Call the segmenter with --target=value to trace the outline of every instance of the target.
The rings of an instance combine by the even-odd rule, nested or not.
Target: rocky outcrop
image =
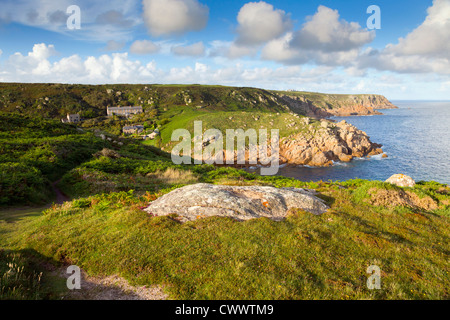
[[[217,216],[230,217],[239,220],[246,220],[255,218],[266,217],[275,220],[281,220],[286,217],[291,209],[301,209],[312,213],[318,215],[326,212],[329,208],[321,199],[315,196],[316,192],[311,190],[292,188],[277,188],[266,186],[232,186],[205,184],[194,184],[177,189],[153,201],[145,211],[154,215],[163,215],[176,214],[182,218],[182,222],[210,216]]]
[[[337,123],[326,120],[322,120],[319,126],[307,125],[308,132],[304,132],[281,139],[280,144],[280,158],[283,162],[300,165],[321,166],[329,166],[335,161],[339,161],[346,162],[350,161],[355,157],[362,157],[372,155],[382,154],[381,145],[371,142],[366,133],[358,129],[345,121]],[[310,121],[305,117],[305,124]]]
[[[335,116],[370,115],[378,115],[382,114],[375,109],[387,109],[398,108],[383,96],[379,95],[316,95],[308,93],[303,94],[287,95],[280,94],[278,97],[288,106],[291,111],[310,117],[319,118],[323,118]]]
[[[121,156],[118,152],[107,148],[103,148],[102,150],[92,155],[96,158],[105,157],[109,158],[114,159],[120,158]]]
[[[406,175],[402,174],[394,174],[396,175],[392,175],[389,179],[388,178],[385,182],[393,184],[400,187],[414,187],[415,185],[415,181],[410,177]]]
[[[309,165],[307,166],[329,166],[336,162],[348,162],[355,158],[370,156],[381,154],[385,157],[382,149],[382,145],[372,142],[367,134],[344,120],[340,122],[323,119],[319,122],[306,117],[302,117],[297,124],[298,133],[293,134],[289,136],[281,138],[279,146],[279,164]],[[271,145],[265,146],[257,145],[255,149],[256,161],[261,165],[261,159],[257,157],[262,153],[271,158]],[[222,156],[225,162],[238,164],[238,151],[228,153],[222,149]],[[244,152],[245,161],[245,165],[235,165],[238,167],[253,166],[249,163],[254,163],[255,159],[247,146]],[[207,155],[203,154],[203,161],[209,160],[214,162],[216,154]],[[203,147],[215,139],[209,139]],[[261,148],[266,148],[265,152],[262,152]]]

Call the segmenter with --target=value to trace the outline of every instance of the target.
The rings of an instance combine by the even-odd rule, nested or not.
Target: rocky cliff
[[[326,120],[322,120],[319,126],[307,125],[308,131],[294,135],[281,139],[280,144],[280,158],[281,162],[299,165],[322,166],[328,166],[333,164],[333,161],[349,162],[355,157],[360,157],[383,154],[382,146],[376,143],[371,142],[366,133],[358,129],[345,121],[338,122],[338,123]],[[309,118],[304,118],[305,124],[309,122]]]
[[[326,95],[322,94],[306,93],[279,93],[278,97],[289,107],[291,111],[311,117],[320,118],[335,116],[368,115],[378,115],[383,113],[378,112],[377,109],[388,109],[397,108],[386,97],[379,95],[336,95],[330,94]]]
[[[372,142],[367,134],[345,121],[338,122],[331,120],[327,120],[323,119],[319,121],[306,117],[301,117],[296,124],[298,129],[295,133],[280,138],[279,151],[279,158],[280,164],[306,165],[313,166],[329,166],[338,161],[344,162],[348,162],[355,158],[383,154],[382,145]],[[237,163],[238,157],[237,151],[227,153],[224,149],[222,155],[224,160],[231,159],[233,163]],[[254,159],[247,146],[244,154],[247,166],[250,166],[250,159]],[[271,156],[271,147],[269,144],[266,151],[267,155]],[[203,160],[210,160],[214,159],[214,154],[209,158],[203,158]],[[264,146],[257,146],[257,154],[260,155],[259,150]],[[261,159],[257,158],[259,164]]]

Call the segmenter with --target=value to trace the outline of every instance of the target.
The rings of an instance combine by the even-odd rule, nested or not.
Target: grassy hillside
[[[352,180],[348,181],[308,182],[278,176],[261,176],[232,168],[220,168],[209,165],[174,165],[168,154],[139,140],[114,136],[113,131],[127,121],[122,119],[94,120],[82,129],[38,116],[26,107],[20,113],[0,112],[0,288],[0,299],[58,299],[67,293],[64,278],[56,276],[51,271],[66,264],[76,264],[90,275],[106,276],[119,275],[135,285],[161,285],[172,299],[450,299],[449,257],[450,251],[450,187],[434,182],[418,182],[414,188],[400,188],[378,181]],[[286,220],[277,222],[264,218],[240,222],[227,218],[211,217],[181,224],[175,215],[159,217],[141,210],[152,201],[176,188],[199,182],[232,185],[264,185],[315,189],[332,209],[318,217],[303,211],[292,211]],[[299,117],[267,101],[248,112],[253,98],[265,93],[256,89],[236,89],[211,86],[140,86],[142,95],[146,92],[154,97],[154,106],[145,105],[157,115],[148,126],[160,126],[162,130],[161,144],[167,144],[170,131],[179,127],[190,128],[195,120],[203,120],[205,127],[226,128],[280,126],[284,135],[301,130]],[[369,290],[366,285],[369,265],[377,265],[382,269],[380,290]],[[59,180],[57,186],[73,200],[60,204],[49,205],[54,194],[50,183]],[[231,109],[222,113],[220,102],[215,100],[220,92],[229,94]],[[50,96],[45,109],[50,114],[59,109]],[[29,85],[36,89],[26,95],[36,94],[46,86],[49,91],[55,85]],[[49,204],[44,207],[18,208],[26,204]],[[174,101],[170,108],[160,104],[158,99]],[[73,86],[73,90],[89,90],[90,86]],[[233,90],[247,99],[231,98]],[[111,140],[103,140],[98,136],[105,132]],[[103,109],[90,105],[91,110],[101,113]],[[126,92],[128,85],[113,87]],[[103,87],[106,95],[119,96]],[[206,104],[197,109],[197,98]],[[206,95],[211,90],[218,90],[213,96]],[[4,93],[10,99],[21,99]],[[217,101],[208,106],[205,101]],[[128,91],[126,99],[133,99]]]
[[[72,126],[64,125],[59,122],[38,117],[32,117],[0,112],[0,205],[12,205],[48,202],[52,196],[50,183],[62,177],[65,173],[88,159],[103,146],[103,142],[91,133],[87,132],[81,132]]]
[[[202,108],[211,111],[262,110],[281,111],[283,107],[271,100],[272,94],[262,89],[223,87],[219,86],[181,85],[102,85],[98,86],[53,84],[15,84],[1,83],[0,111],[16,111],[26,114],[38,114],[45,117],[60,118],[69,112],[74,113],[78,112],[86,118],[92,118],[106,114],[106,106],[142,105],[145,111],[149,113],[154,110],[161,114],[162,118],[168,117],[177,110],[168,110],[182,106],[188,106],[194,110]]]
[[[0,206],[10,205],[41,204],[52,201],[53,193],[51,183],[60,179],[67,173],[81,164],[94,158],[94,154],[105,148],[119,148],[111,141],[104,141],[94,132],[78,129],[74,126],[65,124],[55,120],[50,120],[39,117],[28,116],[15,113],[6,113],[0,112],[0,171]],[[146,159],[157,159],[162,158],[168,160],[167,156],[159,150],[152,147],[145,147],[135,140],[124,140],[123,144],[120,149],[123,154],[128,156]]]
[[[184,112],[189,114],[193,113],[230,112],[242,111],[249,112],[290,112],[289,104],[279,96],[287,95],[301,98],[309,101],[319,109],[328,110],[339,108],[344,105],[367,103],[372,104],[378,102],[383,103],[387,101],[384,97],[375,95],[343,95],[303,92],[268,91],[263,89],[197,85],[101,85],[97,86],[87,85],[43,84],[26,84],[0,83],[0,111],[15,112],[42,116],[48,118],[60,119],[68,113],[79,113],[84,119],[94,119],[106,115],[107,106],[142,105],[145,114],[136,118],[135,121],[149,121],[149,125],[156,123],[160,125],[165,123],[172,118]],[[100,119],[96,121],[90,121],[86,125],[91,127],[104,125]]]
[[[334,95],[318,93],[271,91],[261,89],[197,85],[101,85],[97,86],[52,84],[13,84],[1,83],[0,111],[13,112],[23,115],[39,116],[59,120],[69,113],[79,113],[85,120],[81,125],[84,129],[100,130],[115,135],[120,135],[124,125],[139,124],[144,125],[147,134],[158,128],[161,132],[161,137],[146,143],[169,150],[173,145],[170,141],[173,130],[184,128],[192,130],[194,120],[204,121],[203,129],[216,128],[225,132],[226,129],[251,128],[274,128],[279,129],[282,138],[303,130],[303,126],[294,115],[298,116],[316,114],[315,108],[327,111],[349,105],[358,105],[364,102],[371,104],[375,103],[379,97],[375,95]],[[124,106],[126,105],[142,105],[144,113],[128,119],[117,117],[106,117],[107,106]],[[292,97],[299,97],[303,100],[291,102],[281,97],[286,95]],[[308,109],[309,103],[315,106],[313,111]]]
[[[37,255],[54,264],[65,263],[77,265],[93,276],[120,275],[136,286],[161,284],[172,299],[448,299],[450,285],[449,264],[449,205],[449,188],[435,183],[420,183],[412,191],[439,199],[440,210],[428,211],[401,206],[388,207],[371,205],[364,200],[362,191],[375,188],[382,190],[394,188],[381,183],[358,180],[310,184],[279,177],[264,178],[233,169],[210,170],[197,171],[199,179],[230,184],[265,184],[281,186],[308,186],[317,190],[332,208],[327,213],[317,216],[301,211],[291,213],[289,218],[278,223],[265,218],[239,222],[226,218],[209,218],[181,224],[173,217],[156,217],[140,210],[149,202],[170,190],[163,190],[141,194],[132,192],[106,193],[79,199],[44,211],[41,215],[21,219],[13,225],[1,221],[9,216],[3,213],[0,217],[0,232],[4,233],[0,245],[9,255],[26,250],[33,253],[28,259]],[[382,290],[369,290],[366,285],[368,275],[365,270],[371,265],[378,265],[382,271]],[[51,282],[31,282],[31,291],[58,287],[62,279]],[[27,265],[29,276],[39,272]]]

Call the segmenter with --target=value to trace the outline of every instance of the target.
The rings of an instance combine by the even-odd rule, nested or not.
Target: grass
[[[0,297],[3,299],[19,300],[24,299],[40,299],[42,272],[38,273],[34,269],[28,270],[29,265],[24,256],[18,253],[13,253],[2,251],[0,251],[0,260],[2,263],[0,266]]]
[[[450,277],[449,272],[450,198],[448,186],[433,182],[420,182],[413,188],[398,188],[382,182],[360,180],[305,182],[283,177],[258,175],[228,167],[174,165],[167,153],[138,140],[122,139],[123,145],[102,140],[89,130],[81,131],[58,122],[15,114],[0,113],[2,121],[0,153],[0,203],[22,205],[34,195],[34,204],[51,198],[50,182],[62,177],[58,187],[74,200],[63,204],[22,208],[0,207],[0,299],[59,299],[66,289],[63,281],[48,271],[64,263],[76,264],[90,275],[118,275],[137,285],[163,285],[172,299],[449,299]],[[60,102],[83,99],[82,105],[100,115],[106,104],[133,103],[141,97],[144,101],[155,99],[152,107],[146,101],[143,109],[154,112],[156,119],[147,126],[161,125],[161,143],[167,145],[174,128],[192,128],[193,120],[203,120],[204,128],[233,129],[265,126],[279,127],[282,137],[302,130],[301,124],[287,125],[300,120],[274,101],[272,93],[260,89],[194,86],[114,86],[114,93],[106,93],[111,86],[85,86],[0,84],[5,93],[1,101],[4,109],[17,108],[8,101],[16,101],[26,111],[42,110],[57,118],[62,111],[77,111],[69,104],[58,110]],[[278,223],[265,218],[239,222],[226,218],[213,217],[180,224],[175,215],[160,217],[142,210],[151,201],[181,186],[199,182],[233,185],[268,185],[276,187],[304,187],[316,190],[332,209],[319,217],[303,211],[292,211],[287,219]],[[386,207],[367,203],[373,189],[385,192],[402,191],[414,193],[421,200],[430,198],[438,209],[429,210],[404,206]],[[367,269],[371,264],[381,267],[381,290],[369,290],[366,285]],[[121,156],[116,159],[97,154],[104,148],[113,149]],[[109,120],[116,131],[120,130],[121,122],[109,119],[101,125],[107,126]],[[49,103],[45,106],[43,94],[50,96]],[[186,106],[186,96],[194,102]],[[17,86],[31,90],[12,90]],[[24,103],[33,97],[37,102]]]
[[[177,129],[182,128],[186,129],[190,132],[192,137],[194,137],[194,121],[201,121],[203,132],[207,129],[215,128],[221,131],[224,137],[224,147],[225,149],[226,133],[227,129],[233,129],[231,130],[242,129],[245,131],[249,129],[255,129],[258,135],[259,129],[267,129],[270,137],[271,132],[270,129],[278,129],[281,137],[286,137],[294,134],[305,133],[309,131],[301,121],[303,117],[298,117],[286,112],[282,113],[258,112],[231,111],[227,112],[203,112],[185,111],[171,118],[171,122],[162,128],[161,133],[161,142],[166,150],[170,150],[179,142],[171,142],[172,132]],[[313,120],[311,124],[317,124]]]
[[[226,218],[214,217],[181,224],[171,217],[153,217],[140,209],[149,201],[168,191],[140,196],[131,192],[125,192],[94,196],[51,208],[18,229],[8,231],[8,238],[15,248],[32,250],[53,261],[68,261],[79,266],[92,275],[120,275],[132,283],[140,285],[160,284],[165,286],[171,298],[178,299],[448,299],[450,286],[449,245],[450,227],[448,217],[429,212],[419,212],[403,207],[391,209],[366,205],[353,200],[353,188],[339,188],[337,184],[319,183],[317,188],[330,200],[331,210],[319,217],[305,212],[295,212],[285,221],[275,222],[265,218],[239,222]],[[378,265],[382,271],[382,290],[368,290],[366,268],[371,265]]]
[[[0,209],[0,259],[2,283],[1,297],[7,299],[57,299],[64,288],[60,279],[54,279],[44,266],[49,263],[55,267],[62,263],[76,264],[91,275],[118,275],[137,285],[163,285],[172,299],[448,299],[450,286],[449,265],[449,187],[433,182],[419,182],[415,188],[406,188],[420,197],[431,197],[439,206],[437,210],[429,211],[399,206],[391,208],[367,204],[368,191],[374,188],[387,191],[401,189],[384,183],[359,180],[340,182],[304,182],[289,178],[273,176],[262,176],[227,167],[174,165],[166,153],[138,142],[126,140],[124,145],[115,149],[122,157],[114,158],[91,154],[86,161],[67,172],[58,186],[75,200],[48,208]],[[315,189],[331,208],[327,213],[317,216],[304,212],[293,212],[285,221],[275,222],[264,218],[241,222],[225,218],[214,217],[181,224],[173,216],[158,217],[140,210],[148,203],[178,187],[197,182],[236,185],[269,185],[277,187],[305,187]],[[382,289],[373,291],[366,288],[367,268],[376,264],[382,269]]]
[[[25,229],[30,222],[42,215],[42,211],[47,208],[31,207],[18,208],[0,209],[0,300],[28,300],[57,299],[61,297],[67,290],[65,286],[65,280],[56,276],[49,270],[49,266],[53,269],[60,264],[58,261],[54,261],[29,248],[19,248],[15,245],[11,243],[10,235]]]

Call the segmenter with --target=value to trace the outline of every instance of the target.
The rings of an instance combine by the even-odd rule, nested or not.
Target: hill
[[[320,115],[317,110],[322,110],[324,116],[337,115],[346,113],[348,108],[354,108],[356,113],[367,114],[369,109],[386,108],[394,107],[385,97],[377,95],[343,95],[303,92],[294,92],[272,91],[254,88],[248,88],[196,85],[100,85],[96,86],[86,85],[0,83],[0,111],[16,111],[26,114],[38,114],[45,117],[58,119],[69,113],[80,113],[83,118],[92,118],[106,115],[107,106],[141,105],[146,112],[165,118],[176,109],[181,108],[208,112],[217,111],[261,111],[280,112],[288,110],[304,115]]]

